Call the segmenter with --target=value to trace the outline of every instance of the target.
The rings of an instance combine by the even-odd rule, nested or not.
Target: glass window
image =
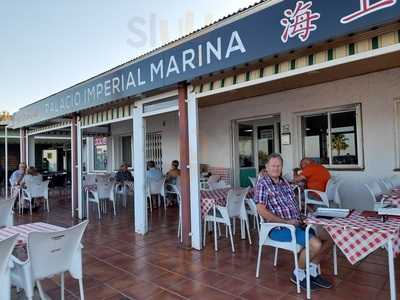
[[[303,119],[304,141],[303,139],[304,151],[304,156],[308,157],[313,159],[319,163],[324,164],[329,164],[328,149],[328,114],[319,114],[321,115],[316,115],[304,117]]]
[[[57,172],[57,150],[43,150],[42,161],[42,167],[44,171],[53,172]]]
[[[129,167],[133,166],[132,165],[132,149],[131,140],[131,136],[123,136],[122,139],[122,162],[128,164]]]
[[[253,126],[251,125],[239,124],[239,158],[240,168],[250,167],[254,167],[253,146]]]
[[[304,157],[309,157],[322,164],[333,167],[347,166],[358,167],[362,167],[360,156],[362,152],[360,140],[361,140],[361,120],[359,111],[361,106],[357,106],[353,109],[349,109],[345,111],[336,110],[302,117],[303,137],[303,153]]]
[[[97,171],[103,171],[107,170],[108,158],[108,157],[107,137],[98,137],[94,139],[94,170]]]
[[[334,113],[331,114],[331,138],[332,160],[333,165],[358,165],[357,143],[356,112],[354,111],[348,111],[350,112]]]

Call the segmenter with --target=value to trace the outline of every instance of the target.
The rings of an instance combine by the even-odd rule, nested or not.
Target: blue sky
[[[254,0],[229,0],[221,2],[213,0],[192,1],[172,0],[167,1],[155,0],[140,1],[118,0],[114,1],[94,0],[39,0],[35,1],[5,0],[0,7],[0,80],[2,89],[0,99],[0,111],[5,110],[13,113],[23,106],[52,94],[129,60],[187,32],[193,30],[230,13],[254,3]]]

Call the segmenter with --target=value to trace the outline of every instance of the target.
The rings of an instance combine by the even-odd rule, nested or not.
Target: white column
[[[33,135],[28,136],[27,134],[27,146],[28,144],[27,151],[27,156],[28,160],[27,162],[28,166],[32,166],[35,167],[35,139]]]
[[[112,171],[116,170],[116,154],[117,154],[116,150],[116,146],[115,139],[118,138],[114,135],[111,135],[111,167]]]
[[[87,137],[86,140],[87,161],[87,173],[95,171],[94,170],[94,138],[92,137]]]
[[[27,165],[28,168],[29,165],[29,161],[28,163],[29,157],[29,147],[30,149],[29,141],[29,137],[27,133],[28,131],[28,129],[26,129],[25,132],[26,136],[25,134],[25,161]]]
[[[133,113],[133,138],[132,142],[135,141],[134,146],[134,159],[133,163],[134,175],[134,199],[135,203],[134,208],[135,228],[135,232],[142,234],[147,233],[148,229],[147,206],[147,202],[145,190],[145,146],[144,142],[145,130],[145,121],[142,115],[142,104],[136,104]]]
[[[5,128],[5,198],[8,199],[8,129],[6,125]]]
[[[77,128],[77,173],[78,181],[77,179],[78,191],[78,217],[79,219],[83,219],[83,213],[82,209],[83,205],[82,200],[83,202],[82,191],[82,131],[80,127],[80,117],[78,117]]]
[[[190,197],[191,219],[191,230],[192,246],[194,249],[201,250],[202,246],[201,237],[202,237],[201,230],[201,214],[200,191],[200,186],[199,188],[200,181],[199,177],[200,173],[199,166],[199,151],[198,142],[199,138],[198,125],[198,106],[195,93],[188,93],[188,120],[189,142],[189,154],[190,176]]]

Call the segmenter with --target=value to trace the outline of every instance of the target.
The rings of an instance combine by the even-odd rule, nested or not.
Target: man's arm
[[[300,175],[293,176],[295,177],[293,179],[295,183],[298,183],[302,181],[306,181],[307,179],[305,176],[300,174]]]
[[[258,212],[261,217],[269,222],[276,223],[280,223],[293,225],[297,225],[299,221],[295,220],[285,220],[279,217],[272,213],[262,204],[257,204],[257,208]]]

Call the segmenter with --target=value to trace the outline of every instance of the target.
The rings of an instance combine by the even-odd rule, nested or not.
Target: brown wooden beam
[[[190,202],[190,187],[189,168],[188,170],[189,162],[189,150],[188,127],[188,116],[186,100],[187,100],[187,83],[181,83],[178,88],[179,110],[179,132],[180,150],[180,154],[181,176],[180,175],[181,191],[182,218],[183,234],[183,242],[182,244],[184,248],[191,248],[191,241],[190,237],[191,227]]]

